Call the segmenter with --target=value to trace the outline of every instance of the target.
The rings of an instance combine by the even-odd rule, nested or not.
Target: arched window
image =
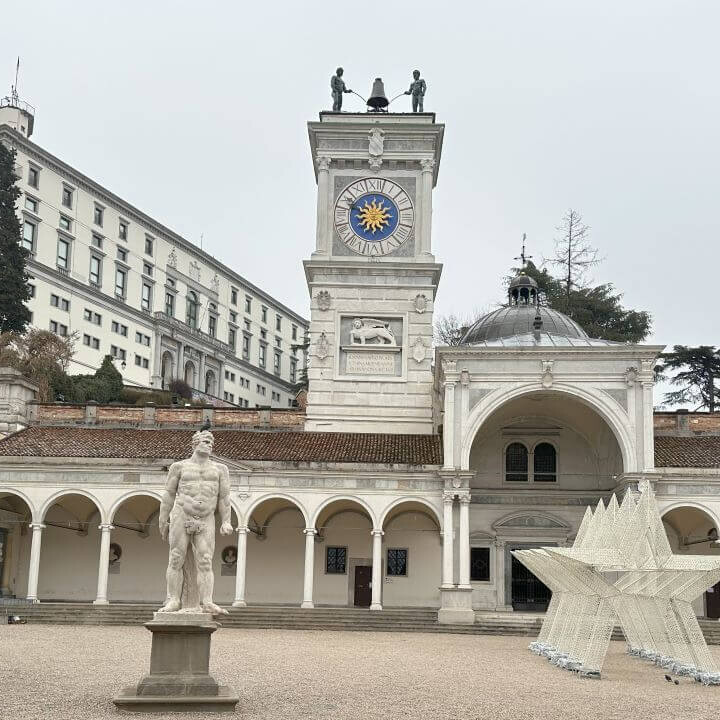
[[[505,453],[505,480],[515,482],[519,481],[524,482],[528,482],[528,452],[526,447],[522,443],[514,442],[507,446]]]
[[[189,291],[187,296],[186,315],[186,322],[191,328],[196,329],[197,327],[198,299],[196,293],[192,291]]]
[[[544,442],[538,444],[534,450],[534,456],[533,479],[536,482],[555,482],[557,478],[557,466],[556,449],[552,444]]]

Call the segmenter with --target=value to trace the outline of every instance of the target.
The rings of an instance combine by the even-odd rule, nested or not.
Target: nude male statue
[[[212,564],[215,546],[215,511],[219,512],[221,520],[220,534],[232,535],[229,474],[227,466],[210,460],[214,442],[213,434],[206,429],[195,433],[192,438],[193,453],[190,458],[173,463],[170,467],[159,515],[160,536],[164,540],[169,538],[170,549],[167,573],[167,600],[159,612],[200,609],[213,614],[225,614],[228,612],[212,602],[214,579]]]
[[[423,102],[427,87],[425,80],[420,78],[420,70],[413,70],[413,80],[410,85],[409,90],[403,94],[412,96],[412,113],[423,112]]]
[[[342,109],[342,94],[352,92],[351,90],[346,88],[345,82],[342,78],[344,71],[342,67],[337,67],[335,75],[331,77],[330,83],[333,102],[333,112],[340,112]]]

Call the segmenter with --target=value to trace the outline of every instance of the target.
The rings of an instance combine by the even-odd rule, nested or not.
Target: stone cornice
[[[6,125],[0,125],[0,140],[6,140],[12,146],[20,148],[25,154],[41,163],[43,167],[48,167],[62,177],[70,181],[74,187],[81,188],[115,209],[120,215],[129,220],[133,220],[149,229],[155,236],[179,247],[208,266],[222,273],[232,284],[243,288],[266,300],[271,305],[295,320],[299,325],[308,326],[310,322],[244,278],[170,229],[163,225],[59,159]]]

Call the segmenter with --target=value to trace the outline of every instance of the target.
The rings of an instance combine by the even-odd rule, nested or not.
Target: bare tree
[[[487,309],[482,310],[478,309],[467,315],[457,315],[453,314],[447,315],[437,316],[433,328],[433,337],[435,345],[440,346],[458,346],[460,342],[468,329],[481,317],[487,314],[491,310]]]
[[[570,305],[570,296],[573,289],[580,289],[586,285],[586,274],[590,268],[600,263],[602,259],[598,257],[598,250],[589,243],[589,227],[584,223],[581,215],[573,209],[569,209],[563,218],[561,225],[556,228],[560,235],[555,241],[555,256],[544,261],[550,264],[562,268],[562,279],[566,303],[566,312]]]

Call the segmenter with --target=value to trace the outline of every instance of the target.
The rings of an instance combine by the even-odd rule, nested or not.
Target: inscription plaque
[[[395,362],[393,353],[379,352],[357,352],[347,351],[346,372],[349,374],[372,375],[395,375]]]

